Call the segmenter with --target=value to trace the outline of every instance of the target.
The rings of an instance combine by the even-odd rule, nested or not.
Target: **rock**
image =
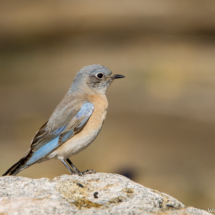
[[[29,214],[33,215],[38,214],[84,214],[88,215],[93,214],[146,214],[152,213],[161,214],[172,214],[176,215],[181,214],[192,214],[203,215],[210,214],[205,211],[193,208],[186,208],[182,203],[170,196],[152,189],[147,188],[130,180],[124,176],[113,174],[98,173],[96,174],[82,176],[72,175],[65,175],[57,177],[52,180],[45,178],[37,179],[33,179],[22,177],[9,176],[0,178],[0,215],[12,214],[16,215]]]

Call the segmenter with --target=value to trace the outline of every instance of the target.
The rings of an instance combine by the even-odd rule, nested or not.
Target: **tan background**
[[[169,194],[177,198],[185,204],[205,209],[215,207],[215,166],[214,161],[215,145],[215,1],[184,0],[180,1],[156,1],[152,0],[144,1],[95,1],[16,1],[11,2],[1,1],[0,6],[0,159],[0,170],[2,174],[26,152],[33,136],[39,127],[47,120],[70,86],[75,75],[82,67],[91,64],[101,64],[111,69],[114,73],[123,74],[126,78],[114,82],[108,91],[109,107],[109,112],[101,133],[93,144],[84,151],[72,158],[75,165],[82,170],[93,168],[99,172],[128,173],[133,180],[143,185]],[[53,160],[32,166],[18,175],[35,178],[46,177],[52,178],[59,175],[68,173],[65,167],[58,161]]]

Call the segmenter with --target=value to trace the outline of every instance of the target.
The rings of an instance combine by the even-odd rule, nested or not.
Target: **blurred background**
[[[69,88],[76,73],[83,67],[90,64],[101,64],[109,68],[115,73],[126,75],[125,79],[116,80],[108,90],[109,110],[106,121],[100,134],[93,144],[85,150],[71,159],[80,170],[94,169],[98,172],[117,173],[127,175],[133,180],[143,185],[169,194],[186,204],[205,209],[215,207],[215,166],[214,168],[215,140],[215,1],[188,0],[176,1],[164,0],[102,1],[96,0],[90,1],[0,1],[0,152],[0,169],[1,175],[25,154],[34,135],[40,127],[50,116]],[[31,167],[18,175],[34,178],[47,177],[51,178],[60,175],[69,173],[61,162],[52,160]]]

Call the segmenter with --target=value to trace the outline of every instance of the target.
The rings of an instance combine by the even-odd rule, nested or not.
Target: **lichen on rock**
[[[72,175],[65,175],[57,177],[52,180],[45,178],[37,179],[9,176],[0,178],[0,214],[14,214],[18,215],[31,214],[82,214],[138,214],[148,214],[152,213],[161,214],[196,214],[203,215],[210,214],[205,211],[197,212],[194,210],[188,210],[182,203],[170,196],[161,192],[147,188],[130,180],[124,176],[113,174],[98,173],[96,174],[82,176]]]

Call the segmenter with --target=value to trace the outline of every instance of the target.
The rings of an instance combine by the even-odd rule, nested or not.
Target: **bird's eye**
[[[96,77],[100,79],[102,79],[104,75],[102,74],[104,73],[100,73],[96,74]]]

